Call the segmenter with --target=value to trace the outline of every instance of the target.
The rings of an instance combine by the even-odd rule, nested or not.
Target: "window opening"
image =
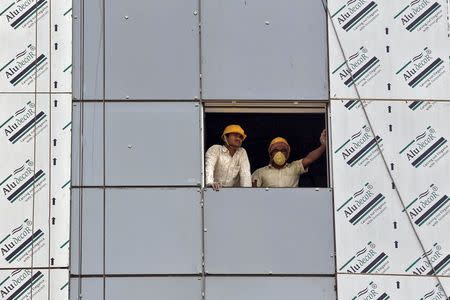
[[[204,123],[205,127],[205,153],[212,145],[225,145],[221,138],[225,127],[230,124],[240,125],[244,130],[247,137],[242,143],[242,147],[246,150],[252,175],[257,169],[268,166],[270,160],[268,149],[271,140],[276,137],[283,137],[288,141],[290,148],[289,163],[307,156],[312,151],[321,145],[319,140],[322,130],[326,128],[326,117],[325,108],[308,108],[304,110],[294,110],[284,107],[280,109],[255,107],[251,108],[228,107],[222,108],[215,107],[205,109]],[[328,187],[327,151],[310,166],[308,172],[300,175],[299,187]]]

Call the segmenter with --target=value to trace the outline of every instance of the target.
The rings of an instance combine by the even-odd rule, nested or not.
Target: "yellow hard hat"
[[[223,139],[225,135],[231,133],[236,133],[240,134],[243,138],[243,140],[245,140],[247,136],[244,131],[241,127],[242,126],[232,124],[227,126],[226,127],[223,132],[222,137]]]
[[[274,145],[276,143],[283,143],[287,145],[290,151],[290,146],[287,141],[287,140],[281,137],[277,137],[273,139],[270,143],[269,148],[268,146],[269,152],[270,152],[272,145]]]

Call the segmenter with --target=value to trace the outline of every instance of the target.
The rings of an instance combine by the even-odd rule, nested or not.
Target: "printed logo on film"
[[[36,48],[31,43],[29,45],[20,50],[14,57],[5,59],[0,65],[0,76],[9,83],[12,87],[21,86],[29,86],[35,82],[35,77],[39,78],[43,74],[47,72],[49,68],[47,57],[43,54],[36,54]]]
[[[356,252],[346,263],[339,268],[339,270],[348,273],[385,273],[390,268],[389,263],[389,259],[388,255],[384,252],[377,249],[377,246],[373,242],[369,241],[366,246],[362,249]]]
[[[441,222],[450,212],[450,198],[445,194],[440,191],[439,187],[435,184],[431,184],[425,191],[420,194],[407,205],[406,210],[408,214],[411,219],[416,225],[420,227],[424,225],[429,226],[435,226]]]
[[[32,257],[32,252],[35,254],[41,250],[45,245],[44,233],[40,228],[35,228],[33,233],[32,223],[33,222],[27,219],[18,226],[14,228],[5,236],[0,241],[0,249],[2,258],[9,264],[20,262],[27,262]]]
[[[350,299],[355,300],[373,300],[371,299],[378,300],[385,300],[390,299],[389,295],[385,292],[381,291],[376,283],[372,282],[370,282],[368,286],[364,289],[358,292],[355,296]]]
[[[431,248],[431,249],[425,252],[420,256],[413,261],[405,270],[405,272],[410,274],[417,275],[450,275],[450,254],[445,254],[442,249],[441,245],[435,243]]]
[[[39,169],[34,170],[33,163],[29,158],[25,163],[19,166],[3,179],[0,183],[0,187],[2,190],[2,197],[7,201],[11,203],[31,200],[33,197],[33,185],[35,194],[42,190],[42,188],[46,186],[46,182],[45,173],[43,170]],[[35,174],[32,172],[36,171]]]
[[[333,154],[341,156],[344,161],[351,167],[354,167],[355,165],[362,166],[366,166],[370,164],[379,154],[377,146],[377,141],[380,146],[381,150],[383,145],[382,142],[382,138],[378,136],[373,137],[368,126],[364,125],[360,130],[356,132],[333,152],[335,153]]]
[[[361,108],[361,104],[365,107],[366,107],[373,101],[369,100],[359,100],[361,101],[355,100],[347,100],[349,101],[345,101],[344,106],[347,110],[357,109]]]
[[[435,285],[435,286],[431,291],[426,293],[421,297],[418,299],[416,300],[445,300],[446,298],[444,290],[440,284],[439,283]]]
[[[336,210],[352,225],[363,224],[370,224],[383,213],[386,209],[386,201],[385,196],[381,193],[375,191],[373,185],[367,182],[361,189],[357,191]]]
[[[44,16],[48,14],[48,0],[15,0],[6,2],[4,7],[0,7],[0,15],[12,29],[16,30],[20,28],[29,28],[33,27],[36,23],[36,15],[38,20]]]
[[[367,49],[363,46],[352,55],[345,61],[343,62],[332,71],[332,75],[339,78],[339,80],[345,84],[349,89],[354,83],[357,86],[364,86],[374,78],[381,72],[381,63],[379,59],[375,56],[369,54]]]
[[[32,271],[28,269],[19,269],[12,271],[9,275],[4,278],[0,278],[0,291],[1,299],[12,300],[20,299],[23,300],[27,300],[37,296],[38,293],[45,289],[45,283],[44,274],[40,271]]]
[[[38,136],[47,126],[47,115],[43,111],[39,111],[35,116],[35,105],[30,100],[26,105],[18,109],[17,111],[13,113],[5,120],[0,124],[0,128],[4,136],[11,144],[15,144],[18,142],[23,142],[27,143],[31,142],[34,138],[35,132]],[[36,132],[32,129],[36,128]]]
[[[437,101],[430,101],[416,100],[415,102],[413,99],[411,103],[407,103],[408,107],[413,111],[428,111],[434,107],[436,105]]]
[[[359,0],[348,0],[347,3],[340,7],[337,11],[332,14],[332,20],[337,23],[337,25],[347,32],[351,30],[356,31],[362,31],[370,24],[379,16],[379,11],[377,3],[375,1]]]
[[[425,131],[419,134],[416,138],[411,141],[405,146],[402,149],[399,153],[415,168],[424,167],[430,168],[436,165],[437,162],[447,155],[449,151],[448,148],[447,141],[444,137],[437,135],[436,130],[430,126],[428,126]]]
[[[444,61],[439,57],[433,57],[431,49],[426,47],[411,59],[406,62],[395,74],[399,76],[412,88],[420,87],[427,88],[431,86],[440,78],[445,74],[445,68]]]
[[[394,18],[398,22],[408,31],[411,32],[417,31],[421,32],[425,32],[438,23],[443,17],[443,10],[442,5],[435,1],[425,0],[414,0],[395,15]]]

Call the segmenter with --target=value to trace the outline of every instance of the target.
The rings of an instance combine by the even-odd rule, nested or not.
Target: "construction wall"
[[[31,0],[13,1],[0,1],[0,158],[0,185],[1,189],[0,204],[0,291],[2,299],[67,299],[69,287],[69,245],[70,175],[71,112],[71,76],[72,54],[71,35],[72,26],[71,11],[72,2],[64,0]]]
[[[450,167],[448,142],[450,128],[448,119],[450,91],[448,1],[329,1],[330,18],[328,24],[333,170],[338,286],[338,299],[389,299],[447,299],[450,291],[450,240],[446,233],[450,227],[450,202],[448,197],[449,181],[444,179]]]
[[[77,19],[84,35],[78,42],[83,62],[76,62],[74,96],[76,100],[74,114],[83,117],[82,150],[73,149],[74,157],[84,166],[74,169],[74,178],[80,178],[72,211],[81,211],[82,232],[81,258],[80,269],[74,268],[73,288],[89,295],[102,295],[107,299],[135,293],[167,294],[167,299],[190,298],[272,298],[343,299],[443,299],[449,295],[449,240],[446,236],[449,227],[447,185],[449,127],[447,119],[449,92],[448,25],[448,3],[427,1],[400,2],[356,1],[330,1],[327,13],[321,1],[199,1],[140,2],[124,3],[84,2],[84,19]],[[306,190],[226,190],[216,193],[201,189],[202,167],[203,104],[218,100],[273,101],[323,101],[329,103],[329,149],[332,189]],[[136,228],[146,228],[145,236],[134,235]],[[103,225],[92,229],[99,219]],[[131,255],[119,259],[125,252]]]
[[[445,299],[449,294],[450,258],[448,180],[448,154],[449,46],[448,2],[440,1],[330,1],[328,13],[321,1],[218,0],[120,1],[82,0],[66,1],[2,1],[0,8],[0,97],[1,163],[0,292],[5,299],[68,299],[68,268],[70,263],[70,299],[215,299]],[[204,103],[242,100],[255,102],[328,103],[331,188],[312,189],[225,189],[217,193],[203,187]]]
[[[195,0],[147,1],[74,1],[74,61],[71,240],[71,299],[134,299],[151,297],[157,299],[299,299],[336,299],[332,189],[326,188],[269,190],[263,189],[224,189],[216,193],[203,187],[203,169],[204,103],[224,100],[273,101],[328,101],[327,50],[326,18],[321,2],[304,4],[294,1],[200,1]]]

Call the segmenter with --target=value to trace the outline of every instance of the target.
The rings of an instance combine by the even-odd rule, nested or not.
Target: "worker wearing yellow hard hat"
[[[285,138],[279,137],[274,138],[270,143],[268,149],[270,160],[269,165],[256,170],[252,175],[252,184],[256,187],[297,187],[299,183],[300,175],[308,171],[308,167],[319,158],[326,151],[326,131],[323,130],[320,137],[320,146],[311,152],[304,158],[288,163],[291,147]]]
[[[226,126],[222,134],[222,139],[224,139],[224,138],[227,134],[234,133],[240,134],[242,138],[242,140],[245,140],[247,136],[244,131],[240,125],[233,125],[235,124]]]
[[[211,186],[214,190],[218,190],[222,187],[251,187],[251,178],[250,165],[246,150],[242,147],[242,143],[246,138],[247,136],[241,126],[233,124],[225,127],[221,136],[224,143],[223,145],[214,145],[209,148],[205,155],[205,169],[206,185]]]

